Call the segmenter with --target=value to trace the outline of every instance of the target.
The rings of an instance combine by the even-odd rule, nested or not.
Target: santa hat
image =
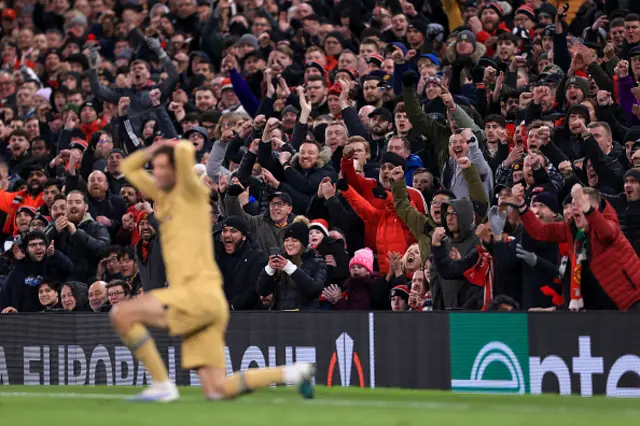
[[[229,89],[233,90],[233,86],[230,78],[226,78],[222,80],[221,87],[221,91],[223,91]]]
[[[310,222],[309,226],[309,230],[314,229],[321,231],[324,235],[326,237],[330,236],[329,235],[328,224],[326,220],[322,219],[315,219]]]
[[[358,250],[354,253],[354,257],[349,261],[349,267],[355,265],[359,265],[365,268],[371,273],[373,273],[373,251],[367,247],[362,249]]]

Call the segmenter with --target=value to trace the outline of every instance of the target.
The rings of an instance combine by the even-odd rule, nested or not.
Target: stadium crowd
[[[640,308],[640,106],[640,6],[626,0],[592,0],[553,4],[544,0],[486,1],[466,0],[168,0],[2,0],[1,6],[0,135],[0,209],[4,246],[0,264],[0,312],[107,311],[122,300],[167,285],[153,201],[142,196],[124,177],[119,166],[125,156],[159,139],[189,139],[197,148],[195,171],[211,191],[212,239],[230,307],[235,310],[627,310]]]

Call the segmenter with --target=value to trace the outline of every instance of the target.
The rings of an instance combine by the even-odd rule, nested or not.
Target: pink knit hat
[[[358,250],[354,253],[354,257],[349,261],[349,268],[353,265],[359,265],[365,268],[371,273],[373,273],[373,253],[371,249],[367,248],[362,248],[364,249]]]

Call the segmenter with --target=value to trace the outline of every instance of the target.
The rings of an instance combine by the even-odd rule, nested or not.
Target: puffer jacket
[[[448,254],[453,248],[457,249],[463,259],[475,248],[479,241],[475,234],[474,213],[471,201],[464,199],[455,199],[442,204],[442,225],[445,229],[447,238],[443,240],[441,245]],[[481,296],[482,288],[474,285],[465,279],[445,279],[439,274],[436,262],[431,265],[431,275],[430,288],[432,295],[433,310],[441,310],[449,308],[462,308],[475,309],[481,307]],[[459,230],[459,235],[455,238],[446,226],[446,217],[444,213],[448,205],[452,206],[457,215]]]
[[[377,208],[370,203],[350,185],[347,191],[342,191],[342,195],[350,204],[354,210],[365,224],[365,232],[373,228],[373,233],[367,238],[373,240],[374,244],[368,246],[375,249],[379,267],[381,273],[385,274],[389,272],[390,266],[387,257],[387,252],[395,252],[403,254],[411,244],[415,243],[416,240],[406,225],[402,221],[394,209],[392,197],[387,194],[384,203],[381,207]]]
[[[589,238],[587,256],[590,270],[606,294],[616,305],[620,311],[624,311],[640,300],[640,260],[620,228],[617,215],[613,208],[606,200],[602,200],[598,209],[591,209],[586,215],[589,225],[587,232]],[[536,240],[568,244],[571,256],[573,256],[575,234],[577,230],[573,223],[560,222],[556,223],[543,223],[528,209],[521,217],[525,228],[528,234]]]
[[[319,297],[326,283],[327,271],[325,261],[312,249],[308,249],[301,254],[301,265],[290,276],[283,271],[275,271],[275,275],[270,275],[263,269],[257,282],[256,287],[257,291],[260,296],[274,295],[270,309],[277,310],[310,310],[319,308]]]

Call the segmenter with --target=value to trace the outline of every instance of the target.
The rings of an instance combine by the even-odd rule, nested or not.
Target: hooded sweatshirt
[[[76,306],[73,310],[73,312],[78,312],[91,311],[88,299],[88,288],[86,284],[78,281],[69,281],[63,284],[69,286],[76,301]]]
[[[439,275],[434,261],[431,267],[431,290],[434,310],[440,310],[448,308],[464,308],[470,303],[469,308],[473,309],[477,306],[473,304],[474,299],[480,300],[482,288],[475,286],[464,279],[445,280]],[[475,234],[474,213],[471,201],[464,199],[455,199],[442,204],[443,213],[448,206],[452,206],[457,215],[459,231],[458,237],[454,237],[446,225],[446,215],[442,214],[442,224],[446,231],[446,238],[441,242],[448,254],[455,247],[463,258],[472,251],[479,241]]]

